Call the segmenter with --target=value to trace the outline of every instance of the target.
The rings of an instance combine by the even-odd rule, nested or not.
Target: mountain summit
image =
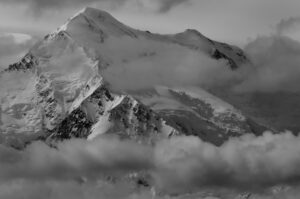
[[[236,69],[242,64],[248,61],[242,50],[237,47],[211,40],[195,30],[189,30],[173,35],[164,35],[133,29],[123,24],[106,12],[91,8],[86,8],[68,20],[65,24],[36,44],[24,57],[21,61],[11,65],[1,73],[1,92],[0,122],[1,142],[15,146],[20,147],[34,139],[43,139],[49,141],[77,137],[93,139],[100,135],[110,133],[117,134],[122,137],[147,142],[160,137],[166,137],[183,134],[196,135],[204,140],[219,145],[232,136],[239,136],[246,133],[259,133],[261,128],[245,116],[238,110],[229,104],[200,88],[190,87],[180,87],[154,85],[150,88],[131,89],[118,90],[111,88],[111,83],[104,74],[111,68],[130,66],[137,63],[147,63],[156,64],[163,57],[170,56],[167,52],[171,49],[175,49],[178,54],[190,52],[204,54],[214,59],[221,59],[228,63],[228,70]]]

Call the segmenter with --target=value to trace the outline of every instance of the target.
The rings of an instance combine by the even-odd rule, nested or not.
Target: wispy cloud
[[[0,0],[0,3],[5,4],[21,4],[25,5],[30,9],[39,14],[43,13],[43,11],[51,9],[60,9],[77,8],[96,5],[98,4],[103,5],[109,5],[115,8],[119,8],[128,3],[131,5],[140,6],[147,8],[153,8],[157,11],[162,13],[167,12],[174,7],[192,0],[14,0],[8,1],[4,0]],[[151,5],[149,7],[145,5]]]
[[[282,19],[276,26],[276,30],[279,35],[281,35],[285,33],[286,32],[290,31],[297,26],[300,26],[300,16],[296,17],[291,17],[286,19]]]

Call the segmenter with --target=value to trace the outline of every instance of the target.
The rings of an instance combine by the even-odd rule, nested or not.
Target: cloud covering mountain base
[[[257,194],[264,194],[272,187],[289,187],[289,192],[300,183],[300,160],[299,156],[300,150],[300,138],[289,132],[276,135],[266,132],[263,136],[257,137],[246,135],[240,138],[234,138],[219,147],[206,143],[195,137],[176,137],[166,140],[162,140],[152,146],[138,144],[133,142],[110,137],[101,137],[93,141],[79,140],[65,141],[52,148],[41,142],[37,142],[30,145],[23,151],[19,151],[1,146],[0,151],[0,163],[1,167],[0,174],[0,192],[4,198],[20,198],[20,193],[31,198],[38,198],[42,192],[45,198],[94,198],[103,196],[103,198],[118,198],[118,195],[108,195],[120,193],[120,198],[126,195],[130,198],[150,198],[152,193],[150,189],[142,189],[140,193],[147,194],[143,197],[132,196],[132,190],[139,189],[132,181],[127,182],[129,174],[145,172],[149,174],[149,182],[159,194],[177,194],[198,193],[204,190],[230,190],[235,193],[247,191]],[[107,176],[115,177],[118,181],[107,181]]]

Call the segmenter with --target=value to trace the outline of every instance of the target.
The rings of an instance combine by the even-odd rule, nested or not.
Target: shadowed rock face
[[[126,95],[119,95],[111,93],[105,86],[101,86],[76,109],[71,113],[53,130],[49,131],[50,135],[47,141],[60,140],[74,138],[88,138],[93,135],[99,133],[95,128],[101,131],[104,126],[109,126],[99,134],[106,133],[112,133],[117,134],[122,138],[131,139],[140,141],[155,138],[159,134],[165,133],[166,137],[178,133],[176,129],[170,126],[168,132],[163,132],[163,129],[166,125],[162,117],[148,107],[137,101],[133,97]],[[100,126],[97,126],[100,121],[102,122]],[[93,111],[90,110],[92,107]]]
[[[212,54],[212,57],[218,60],[220,59],[224,59],[228,60],[228,64],[231,68],[232,69],[237,69],[238,67],[238,66],[232,59],[228,57],[224,54],[220,52],[220,51],[216,49]]]
[[[88,119],[86,114],[81,110],[79,108],[75,110],[57,126],[59,127],[53,131],[56,133],[51,134],[50,139],[60,140],[74,138],[87,138],[88,136],[93,123]]]

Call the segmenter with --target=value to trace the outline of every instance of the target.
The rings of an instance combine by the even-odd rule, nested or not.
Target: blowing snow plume
[[[161,140],[153,146],[142,145],[129,141],[122,141],[116,138],[100,138],[93,141],[79,140],[71,140],[58,144],[57,148],[51,148],[43,143],[33,143],[25,151],[17,151],[9,148],[1,147],[0,152],[1,156],[0,161],[1,168],[0,173],[0,196],[7,198],[12,198],[22,191],[25,195],[30,192],[31,196],[36,199],[42,191],[45,198],[53,198],[54,194],[51,190],[59,186],[55,193],[70,199],[75,188],[76,193],[87,198],[87,191],[91,194],[101,193],[112,194],[111,189],[115,189],[114,194],[119,193],[125,197],[130,195],[133,183],[122,180],[111,184],[103,180],[104,185],[99,184],[105,176],[117,176],[121,179],[126,179],[129,173],[149,172],[149,183],[162,193],[184,193],[197,192],[210,188],[250,191],[263,191],[273,186],[279,185],[293,187],[299,185],[300,171],[300,138],[288,132],[277,135],[266,133],[260,137],[249,135],[238,138],[231,139],[220,147],[204,142],[196,137],[176,137],[169,140]],[[37,189],[27,186],[28,182],[39,183]],[[12,185],[7,189],[8,184]],[[111,198],[108,194],[106,198]]]

